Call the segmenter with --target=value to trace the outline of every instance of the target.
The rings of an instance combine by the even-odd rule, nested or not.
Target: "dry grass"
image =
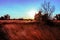
[[[5,37],[9,38],[6,40],[60,40],[60,30],[59,32],[60,28],[56,27],[50,27],[46,25],[39,24],[38,22],[32,21],[26,21],[12,20],[2,20],[4,21],[0,20],[0,23],[2,26],[1,30],[3,30],[3,32],[5,35]],[[3,40],[5,40],[4,38]],[[0,27],[1,27],[1,26],[0,25]],[[2,39],[2,38],[1,37],[1,39]]]

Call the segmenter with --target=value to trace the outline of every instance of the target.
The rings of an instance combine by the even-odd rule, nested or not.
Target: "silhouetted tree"
[[[0,20],[4,20],[4,17],[2,16],[1,15]]]
[[[37,21],[41,21],[42,14],[40,13],[43,11],[39,11],[38,14],[35,14],[35,18],[33,18]]]
[[[47,17],[50,18],[52,14],[55,10],[55,6],[51,6],[50,2],[43,1],[45,2],[42,4],[42,9],[45,15],[47,14]]]
[[[4,17],[4,19],[10,19],[10,17],[7,13]]]
[[[7,13],[6,15],[0,17],[0,20],[6,20],[10,19],[10,17]]]
[[[60,20],[60,14],[58,14],[54,17],[58,20]]]

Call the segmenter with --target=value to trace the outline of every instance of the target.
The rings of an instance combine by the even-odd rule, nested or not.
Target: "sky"
[[[45,0],[0,0],[0,17],[4,15],[9,14],[11,18],[31,18],[33,17],[30,17],[34,15],[30,13],[33,13],[38,12],[41,7],[41,5],[44,1]],[[53,16],[59,13],[60,13],[60,0],[46,0],[46,1],[50,1],[53,6],[54,4],[55,8],[55,13],[54,11]]]

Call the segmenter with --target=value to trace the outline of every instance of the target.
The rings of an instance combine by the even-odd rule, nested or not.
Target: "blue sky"
[[[41,9],[41,5],[44,1],[45,0],[0,0],[0,16],[2,16],[6,14],[8,14],[12,17],[10,18],[24,18],[28,17],[27,13],[32,10],[38,11],[39,9],[40,7]],[[55,7],[55,11],[53,15],[57,15],[55,14],[60,13],[60,0],[46,0],[46,1],[50,1],[52,5],[56,6]]]

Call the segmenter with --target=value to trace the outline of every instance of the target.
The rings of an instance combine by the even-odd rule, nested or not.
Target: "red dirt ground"
[[[4,31],[8,36],[7,35],[8,39],[9,40],[60,40],[60,28],[56,27],[51,27],[46,25],[42,25],[37,22],[33,21],[25,21],[13,20],[15,21],[11,20],[13,21],[9,20],[5,20],[1,21],[0,19],[0,23],[2,26],[3,33]]]

